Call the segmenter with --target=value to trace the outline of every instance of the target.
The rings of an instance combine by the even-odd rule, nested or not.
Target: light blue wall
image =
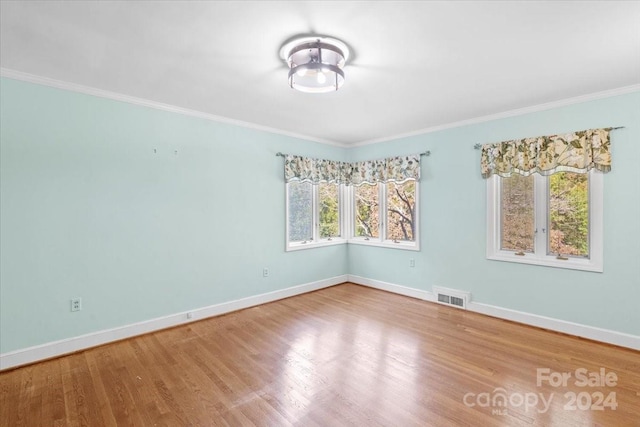
[[[475,301],[579,323],[640,335],[640,166],[640,92],[572,106],[346,150],[312,142],[2,78],[0,82],[0,353],[19,349],[349,273],[424,290],[439,285],[471,291]],[[485,260],[485,183],[479,176],[479,152],[472,149],[473,144],[587,128],[623,125],[627,128],[613,132],[614,170],[605,177],[605,273],[599,274]],[[433,156],[425,158],[421,188],[421,252],[349,245],[284,253],[284,191],[281,159],[274,154],[279,151],[329,159],[360,160],[417,152],[430,149]],[[237,176],[232,159],[241,157],[252,177]],[[78,314],[69,312],[69,298],[82,296],[84,308]],[[270,278],[262,278],[262,267],[270,268]],[[416,259],[416,268],[409,268],[409,258]]]
[[[0,352],[5,352],[341,275],[347,273],[346,246],[340,246],[285,253],[283,159],[274,155],[279,151],[338,160],[345,157],[344,149],[37,85],[2,78],[0,85],[1,198],[0,203]],[[83,311],[71,314],[68,300],[77,295],[83,298]],[[262,267],[270,268],[270,277],[262,278]]]
[[[436,285],[471,291],[474,301],[577,323],[633,334],[640,334],[640,92],[540,112],[441,131],[353,149],[348,155],[352,161],[432,150],[432,156],[424,159],[422,180],[420,189],[421,253],[353,245],[349,246],[349,272],[355,275],[429,291]],[[608,126],[626,126],[612,132],[613,171],[605,176],[604,274],[485,260],[485,254],[485,181],[480,178],[479,152],[472,148],[474,144],[495,142],[509,139]],[[409,268],[409,258],[416,258],[416,268]]]

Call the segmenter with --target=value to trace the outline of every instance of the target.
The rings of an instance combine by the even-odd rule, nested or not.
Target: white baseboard
[[[633,335],[606,329],[571,322],[548,317],[509,309],[476,302],[472,302],[468,304],[468,310],[483,314],[537,327],[567,334],[636,350],[640,350],[640,336]]]
[[[424,300],[432,302],[436,302],[435,295],[431,292],[385,282],[353,275],[348,275],[348,281],[357,284],[402,295]]]
[[[571,335],[611,344],[636,350],[640,350],[640,336],[594,327],[562,320],[514,310],[471,301],[467,306],[467,310],[486,315],[525,324]],[[352,275],[348,275],[348,281],[354,283],[394,293],[428,301],[435,302],[435,295],[431,292]]]
[[[258,295],[192,310],[123,326],[0,354],[0,370],[12,368],[24,365],[147,333],[199,320],[325,288],[345,282],[350,282],[435,303],[435,295],[431,292],[353,275],[342,275],[331,278]],[[471,301],[468,305],[468,310],[482,314],[611,344],[640,351],[640,337],[633,335],[575,323]],[[187,314],[191,313],[192,317],[188,319]]]
[[[336,285],[348,281],[348,275],[342,275],[331,278],[236,300],[200,308],[110,329],[61,340],[10,352],[0,354],[0,370],[11,368],[75,352],[89,348],[155,331],[239,310],[309,292]],[[188,318],[189,313],[192,317]]]

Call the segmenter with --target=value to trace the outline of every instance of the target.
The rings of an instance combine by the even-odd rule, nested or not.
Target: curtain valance
[[[371,184],[393,182],[401,182],[410,179],[420,180],[420,153],[415,155],[401,156],[378,160],[362,161],[352,163],[310,158],[292,155],[285,155],[285,164],[284,169],[286,182],[297,181],[317,183],[321,182],[340,183],[348,185],[358,185],[366,183]]]
[[[611,171],[611,159],[609,131],[613,128],[604,128],[579,131],[565,134],[527,138],[483,145],[481,153],[481,172],[483,178],[488,178],[494,174],[504,177],[508,177],[515,173],[526,176],[535,173],[550,175],[557,172],[566,171],[584,173],[593,168],[605,173]]]
[[[339,183],[346,183],[346,179],[348,167],[348,163],[337,161],[310,158],[301,156],[291,155],[285,155],[284,171],[286,182],[295,181],[318,183],[320,182]]]

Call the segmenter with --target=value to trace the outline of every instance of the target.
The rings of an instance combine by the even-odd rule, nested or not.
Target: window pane
[[[288,185],[289,195],[288,204],[289,202],[289,216],[288,220],[289,228],[289,242],[311,240],[313,237],[312,225],[313,221],[312,198],[312,188],[311,183],[290,182]]]
[[[534,175],[526,177],[515,174],[510,177],[501,178],[501,249],[504,250],[528,252],[534,252],[535,226],[534,185]]]
[[[401,184],[391,183],[387,183],[387,234],[386,239],[393,240],[413,241],[415,228],[414,216],[415,208],[415,181],[408,181]]]
[[[355,220],[356,218],[355,236],[378,237],[379,233],[379,204],[378,185],[363,184],[354,188],[355,206]]]
[[[569,172],[554,173],[549,178],[549,249],[552,254],[572,255],[585,257],[589,256],[589,243],[588,174],[581,174]]]
[[[319,192],[319,217],[320,237],[322,238],[335,237],[340,235],[339,226],[339,208],[338,185],[336,184],[321,183],[318,188]]]

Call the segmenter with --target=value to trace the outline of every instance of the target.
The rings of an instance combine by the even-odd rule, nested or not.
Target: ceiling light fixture
[[[307,36],[294,39],[287,43],[281,48],[280,55],[289,67],[288,78],[289,86],[300,91],[310,93],[322,93],[336,91],[343,85],[345,78],[343,68],[349,57],[349,50],[345,43],[334,38],[317,36]]]

